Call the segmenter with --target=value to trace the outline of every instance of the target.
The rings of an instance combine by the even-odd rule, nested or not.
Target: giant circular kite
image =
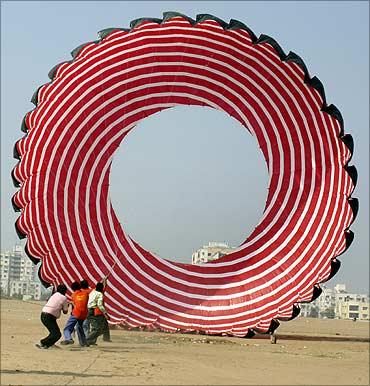
[[[73,60],[59,64],[50,71],[51,82],[40,87],[31,99],[37,107],[25,116],[21,129],[27,134],[15,144],[14,155],[19,161],[12,173],[14,183],[21,188],[12,198],[14,209],[22,212],[16,223],[17,235],[28,238],[25,251],[35,262],[42,261],[39,276],[45,284],[69,283],[83,277],[95,282],[110,273],[106,297],[106,306],[113,322],[135,327],[159,328],[166,331],[200,331],[204,333],[250,336],[255,332],[271,332],[278,326],[278,320],[289,320],[299,313],[299,302],[310,302],[321,293],[319,284],[328,280],[337,272],[340,262],[335,258],[345,251],[354,237],[349,228],[357,213],[358,201],[351,197],[357,178],[355,166],[348,166],[353,150],[352,136],[344,134],[341,114],[334,105],[327,105],[322,84],[316,77],[311,78],[303,61],[294,53],[285,54],[275,40],[265,35],[258,37],[246,26],[235,19],[227,23],[211,15],[200,15],[194,20],[178,13],[166,12],[163,19],[141,19],[131,22],[131,29],[112,28],[100,31],[100,40],[81,45],[72,52]],[[236,250],[218,260],[202,265],[183,264],[163,259],[144,249],[127,235],[115,215],[109,196],[109,179],[112,157],[126,135],[143,119],[162,110],[179,105],[208,106],[225,112],[238,120],[256,138],[267,163],[269,175],[269,191],[263,216],[256,228]]]

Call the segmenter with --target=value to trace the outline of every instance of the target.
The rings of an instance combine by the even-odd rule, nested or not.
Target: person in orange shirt
[[[83,323],[85,319],[86,321],[88,311],[87,310],[88,294],[84,291],[81,290],[81,286],[79,282],[74,282],[70,285],[73,292],[71,297],[72,299],[73,309],[71,314],[69,318],[63,331],[64,339],[65,340],[60,343],[64,345],[73,344],[72,333],[75,326],[77,325],[77,332],[80,345],[83,347],[88,345],[85,334],[83,328]]]
[[[88,280],[84,279],[80,282],[81,287],[81,291],[85,292],[87,295],[87,299],[90,293],[93,289],[89,287],[89,285]],[[89,333],[90,328],[90,324],[88,318],[86,318],[83,323],[83,328],[85,336],[87,337]],[[86,312],[88,312],[87,309],[87,302],[86,305]],[[78,331],[77,332],[78,334]]]

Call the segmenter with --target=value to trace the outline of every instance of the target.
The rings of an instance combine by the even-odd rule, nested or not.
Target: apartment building
[[[234,249],[224,242],[210,242],[206,245],[196,251],[192,255],[192,264],[202,264],[207,262],[216,260],[225,255],[233,251]]]
[[[22,248],[19,246],[15,246],[12,251],[8,251],[0,254],[0,258],[1,274],[1,293],[9,294],[10,289],[9,286],[12,281],[20,280],[21,275],[22,255]]]
[[[363,294],[347,293],[345,284],[337,284],[334,288],[334,290],[324,287],[322,293],[318,299],[311,303],[304,304],[300,304],[301,310],[301,316],[306,317],[332,318],[345,319],[369,320],[369,295]]]
[[[41,299],[42,290],[42,286],[40,282],[31,281],[27,281],[23,280],[24,281],[12,281],[9,286],[9,296],[13,297],[13,296],[17,295],[23,297],[21,298],[25,298],[39,300]]]
[[[17,295],[22,297],[26,296],[38,300],[41,298],[42,287],[37,274],[38,268],[28,257],[23,255],[23,250],[21,246],[15,246],[12,251],[5,252],[0,254],[1,274],[1,293],[9,296],[13,296]]]

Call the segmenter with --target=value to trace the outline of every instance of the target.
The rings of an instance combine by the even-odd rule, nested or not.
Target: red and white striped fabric
[[[73,61],[60,64],[52,72],[52,81],[41,87],[35,95],[36,108],[25,116],[24,125],[27,135],[15,144],[15,154],[20,160],[11,174],[20,188],[12,199],[14,207],[22,212],[15,225],[21,238],[27,235],[27,252],[33,258],[42,260],[40,275],[43,281],[56,285],[86,278],[93,284],[112,270],[106,294],[106,306],[113,322],[172,331],[199,330],[209,334],[225,333],[241,337],[254,331],[268,332],[272,320],[290,318],[297,303],[312,300],[314,285],[328,279],[336,257],[344,251],[351,234],[348,229],[354,218],[355,199],[350,198],[355,185],[347,165],[351,157],[350,136],[343,136],[339,112],[332,106],[327,106],[323,94],[294,54],[283,56],[274,40],[263,35],[257,41],[251,31],[239,22],[225,23],[208,15],[199,16],[196,22],[179,14],[166,14],[163,20],[144,19],[136,22],[131,30],[113,29],[103,32],[101,41],[89,43],[75,50]],[[116,217],[109,196],[109,175],[113,155],[127,134],[145,117],[176,105],[200,105],[222,110],[235,118],[255,136],[266,160],[269,174],[269,192],[263,217],[253,232],[236,251],[216,261],[200,266],[182,264],[159,258],[130,239]]]

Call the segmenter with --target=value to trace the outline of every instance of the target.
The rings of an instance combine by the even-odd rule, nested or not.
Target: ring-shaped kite
[[[27,237],[26,252],[35,262],[42,261],[39,276],[45,284],[69,283],[86,277],[93,283],[110,273],[110,279],[106,294],[106,306],[113,322],[135,327],[159,328],[166,331],[199,331],[209,334],[227,334],[237,336],[251,336],[256,332],[272,332],[282,320],[291,319],[299,313],[298,303],[313,301],[321,292],[319,284],[328,280],[336,273],[340,264],[336,257],[344,252],[353,240],[353,234],[349,229],[358,211],[358,200],[351,197],[357,178],[356,167],[348,165],[353,151],[353,137],[344,134],[341,114],[334,105],[327,105],[322,84],[316,77],[311,78],[302,59],[291,51],[287,56],[273,38],[263,35],[257,38],[247,26],[235,19],[227,23],[211,15],[198,15],[196,21],[176,12],[166,12],[163,19],[139,19],[131,22],[131,29],[111,28],[100,32],[100,40],[81,45],[72,52],[73,60],[59,64],[49,72],[51,82],[40,87],[31,99],[37,107],[25,116],[21,128],[27,134],[15,144],[14,156],[20,160],[12,172],[13,182],[21,188],[12,198],[14,209],[22,212],[15,225],[20,238]],[[269,175],[269,192],[263,216],[256,228],[236,250],[216,261],[203,265],[182,264],[160,258],[140,246],[127,235],[116,217],[109,198],[109,175],[113,155],[127,134],[144,118],[177,105],[207,106],[224,111],[236,119],[255,136],[267,163]]]

